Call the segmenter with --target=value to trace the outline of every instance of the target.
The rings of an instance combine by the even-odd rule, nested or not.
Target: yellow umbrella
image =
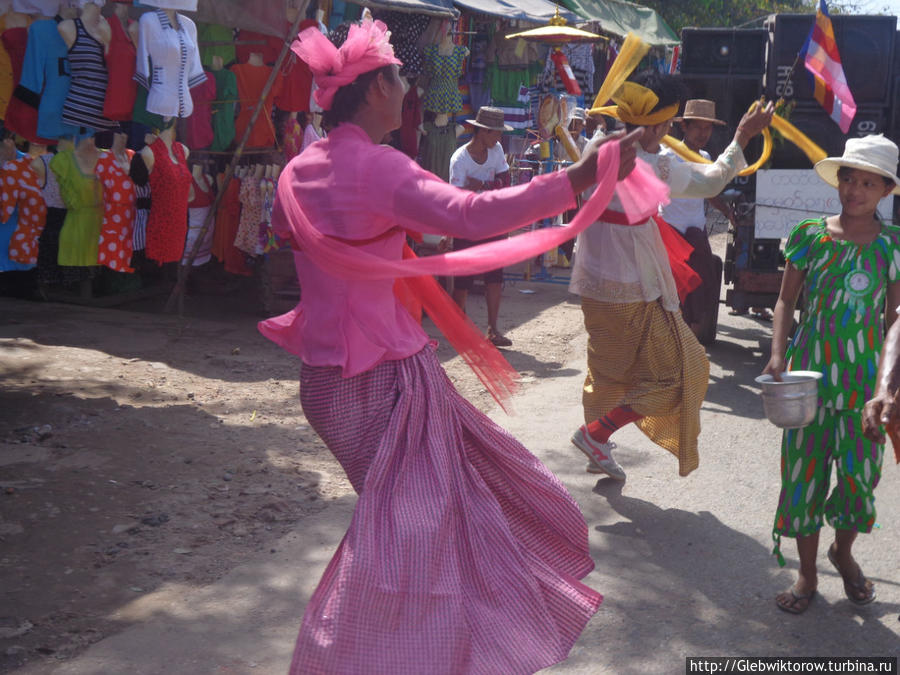
[[[548,25],[513,34],[507,35],[507,39],[518,38],[546,43],[555,44],[574,42],[584,42],[600,40],[609,40],[606,37],[587,31],[568,26],[566,19],[559,15],[559,10],[557,6],[555,17],[549,18]]]

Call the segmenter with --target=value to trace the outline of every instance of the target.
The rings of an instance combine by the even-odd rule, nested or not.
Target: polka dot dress
[[[36,265],[38,257],[38,240],[46,222],[47,208],[40,188],[38,176],[29,166],[34,157],[25,157],[7,163],[3,169],[0,193],[0,205],[3,220],[7,222],[18,209],[18,222],[10,240],[8,256],[10,260],[29,265]]]
[[[98,160],[95,171],[103,189],[104,207],[104,215],[99,238],[98,263],[118,272],[133,273],[134,269],[129,266],[133,251],[133,227],[135,216],[135,188],[126,170],[120,166],[112,152],[103,152]],[[126,150],[129,164],[134,154],[133,150]]]

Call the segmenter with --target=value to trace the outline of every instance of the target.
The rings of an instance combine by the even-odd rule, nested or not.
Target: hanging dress
[[[37,133],[43,138],[52,139],[73,135],[78,132],[78,127],[63,123],[61,113],[69,91],[71,80],[68,59],[68,47],[58,31],[58,21],[51,19],[34,22],[28,30],[28,39],[21,79],[16,96],[38,109]]]
[[[263,206],[263,197],[260,188],[260,180],[251,176],[242,180],[239,194],[241,206],[240,222],[233,245],[251,257],[262,253],[259,236],[261,224],[263,220],[262,210]]]
[[[424,122],[423,127],[424,131],[421,141],[420,149],[421,155],[421,166],[449,183],[449,173],[450,159],[458,145],[456,136],[455,125],[436,126],[433,122]]]
[[[234,140],[235,134],[235,119],[236,101],[238,97],[238,92],[236,76],[231,70],[212,71],[216,84],[216,102],[213,106],[212,112],[213,141],[210,150],[219,152],[227,150]]]
[[[236,123],[236,139],[240,142],[256,107],[262,99],[262,92],[272,70],[270,66],[260,66],[247,63],[235,64],[231,69],[236,77],[240,103],[240,109]],[[274,129],[271,117],[274,98],[280,93],[279,86],[278,79],[263,102],[263,106],[253,126],[246,143],[246,147],[273,147],[275,143]]]
[[[109,78],[104,55],[104,45],[89,34],[81,20],[77,18],[73,20],[76,28],[76,38],[68,52],[71,82],[62,113],[62,119],[64,123],[92,130],[102,130],[114,127],[115,123],[104,116],[103,112]]]
[[[218,260],[223,263],[226,272],[244,276],[252,276],[252,270],[247,264],[245,255],[233,245],[238,230],[241,210],[240,191],[242,181],[238,177],[233,177],[227,186],[216,214],[216,223],[213,246],[213,253]]]
[[[189,149],[204,149],[209,148],[215,138],[212,126],[212,113],[211,102],[216,99],[216,82],[212,73],[208,71],[206,80],[191,89],[191,95],[195,106],[191,115],[186,121],[185,136],[185,142]]]
[[[23,89],[19,86],[26,56],[28,49],[29,31],[24,26],[5,30],[0,39],[10,58],[14,87],[13,94],[9,101],[4,120],[4,126],[25,138],[30,142],[47,145],[54,142],[50,139],[40,137],[38,133],[38,108],[34,101],[30,99],[28,91]]]
[[[151,198],[151,189],[149,181],[149,173],[143,158],[139,152],[133,156],[129,174],[135,189],[135,219],[133,227],[133,252],[145,251],[146,245],[146,228],[152,203]]]
[[[5,168],[0,194],[0,217],[8,221],[13,214],[17,213],[17,224],[10,241],[8,251],[10,260],[25,264],[30,267],[36,265],[38,261],[39,239],[46,222],[47,209],[41,190],[38,177],[31,167],[34,157],[27,156],[8,163]]]
[[[0,272],[11,271],[21,271],[30,269],[33,265],[25,264],[9,258],[9,251],[12,237],[18,226],[19,213],[15,209],[4,222],[0,223]],[[0,170],[0,180],[6,185],[8,185],[8,180],[12,178],[16,170],[15,163],[11,161],[4,164]]]
[[[194,198],[188,202],[188,230],[183,262],[186,262],[187,258],[191,253],[201,232],[214,199],[214,192],[211,184],[205,189],[192,175],[191,181],[194,191]],[[214,234],[214,227],[210,225],[204,236],[197,254],[193,261],[193,266],[199,266],[209,262],[212,255],[212,250]]]
[[[134,269],[130,265],[133,252],[133,227],[135,216],[135,194],[134,185],[128,173],[117,161],[113,152],[109,151],[102,154],[97,164],[95,172],[102,185],[104,214],[99,241],[98,262],[112,270],[125,273],[133,273]],[[130,163],[134,154],[133,150],[125,150]]]
[[[111,29],[111,40],[105,58],[108,75],[108,83],[103,106],[103,115],[110,120],[123,121],[131,119],[137,91],[137,84],[134,80],[137,50],[118,16],[113,15],[108,18]]]
[[[183,146],[177,142],[173,142],[172,152],[175,156],[174,162],[163,139],[158,138],[149,147],[154,155],[154,163],[149,175],[151,194],[159,197],[152,199],[146,231],[146,257],[161,264],[181,260],[184,250],[187,231],[187,207],[191,182],[191,174],[188,168]]]
[[[39,156],[44,165],[44,181],[40,187],[43,199],[47,208],[46,221],[38,243],[38,283],[43,286],[49,286],[76,281],[82,277],[81,272],[74,274],[80,268],[61,268],[58,263],[60,234],[64,223],[67,210],[61,194],[60,186],[55,174],[50,167],[50,162],[54,156],[50,154]]]
[[[13,73],[10,58],[4,46],[0,43],[0,119],[5,118],[7,106],[11,97],[14,86],[13,79]],[[0,16],[0,33],[6,32],[6,16]]]
[[[96,175],[83,173],[76,160],[73,149],[59,152],[51,161],[50,166],[58,180],[63,200],[67,206],[67,210],[59,241],[58,265],[62,266],[85,267],[98,265],[98,247],[103,216],[103,206],[102,189]]]
[[[423,108],[432,112],[452,115],[463,108],[462,98],[458,84],[466,54],[466,47],[455,45],[450,55],[440,55],[438,45],[432,44],[424,48],[425,72],[431,79],[422,100]]]

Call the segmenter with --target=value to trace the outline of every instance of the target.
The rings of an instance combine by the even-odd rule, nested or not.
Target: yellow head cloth
[[[659,102],[658,96],[652,91],[634,82],[625,82],[612,98],[617,105],[599,109],[598,112],[612,116],[628,124],[639,126],[649,126],[659,124],[668,120],[676,115],[679,107],[679,103],[675,103],[662,109],[651,112]],[[594,113],[595,109],[590,110]]]

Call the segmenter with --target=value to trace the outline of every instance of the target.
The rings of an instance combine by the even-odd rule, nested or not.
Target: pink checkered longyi
[[[429,346],[405,360],[385,362],[364,374],[344,379],[339,368],[303,367],[300,398],[307,417],[343,467],[360,496],[349,528],[307,607],[290,669],[291,674],[527,674],[564,659],[603,597],[578,581],[592,569],[584,518],[562,484],[535,456],[456,393]]]

